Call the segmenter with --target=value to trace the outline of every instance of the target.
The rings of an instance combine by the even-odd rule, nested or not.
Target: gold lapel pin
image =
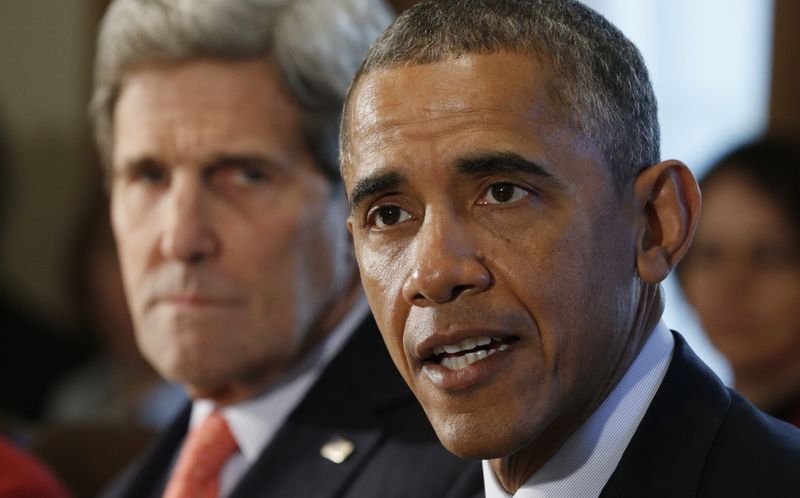
[[[341,437],[337,437],[324,444],[320,451],[321,456],[334,463],[339,464],[343,462],[352,454],[355,449],[354,444],[350,441]]]

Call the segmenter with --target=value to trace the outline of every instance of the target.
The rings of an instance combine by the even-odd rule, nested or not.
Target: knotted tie
[[[224,463],[237,449],[237,444],[231,433],[225,420],[219,412],[215,411],[200,424],[200,425],[190,432],[184,444],[164,495],[164,498],[217,498],[219,490],[219,475]]]

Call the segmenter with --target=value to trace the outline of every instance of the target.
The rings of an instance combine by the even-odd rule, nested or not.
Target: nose
[[[205,191],[202,179],[175,175],[171,183],[166,199],[164,199],[165,209],[162,215],[163,229],[160,242],[161,255],[166,259],[178,260],[187,263],[198,263],[212,257],[219,249],[219,242],[210,223],[206,197],[210,195]]]
[[[492,283],[492,276],[483,257],[479,252],[476,241],[469,231],[469,227],[460,225],[455,216],[441,217],[433,217],[429,216],[422,225],[416,237],[412,270],[404,283],[402,291],[404,299],[412,305],[423,307],[450,302],[463,295],[477,294],[487,289]]]

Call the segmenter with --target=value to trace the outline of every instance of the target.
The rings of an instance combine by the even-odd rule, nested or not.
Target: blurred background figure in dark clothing
[[[163,381],[143,359],[136,348],[131,321],[124,295],[109,218],[108,201],[99,169],[91,186],[72,242],[67,286],[75,311],[73,320],[58,322],[40,311],[34,312],[21,302],[20,293],[0,276],[0,433],[19,443],[53,469],[77,497],[95,496],[111,477],[148,443],[153,434],[169,420],[186,399],[182,389]],[[0,141],[0,232],[7,202],[13,191],[10,163]]]
[[[693,306],[708,337],[730,362],[733,371],[735,387],[758,407],[778,417],[800,426],[800,142],[786,139],[765,138],[744,145],[725,155],[710,169],[700,183],[703,194],[703,208],[694,244],[679,271],[680,280],[688,301]]]
[[[77,343],[66,330],[60,330],[51,324],[21,301],[14,289],[10,288],[6,278],[0,272],[0,380],[0,428],[8,424],[16,425],[35,422],[41,417],[46,394],[49,389],[64,372],[78,364],[86,357],[86,346]],[[5,239],[5,219],[10,197],[13,193],[12,171],[3,136],[0,132],[0,246]]]
[[[164,381],[143,358],[136,347],[131,319],[125,298],[121,274],[110,224],[108,199],[99,170],[84,207],[83,217],[77,228],[72,246],[72,265],[67,279],[76,309],[76,328],[95,345],[94,352],[78,366],[64,373],[49,392],[44,407],[41,424],[31,434],[28,441],[31,449],[59,475],[77,498],[96,496],[112,477],[149,443],[153,437],[177,412],[187,399],[181,387]]]

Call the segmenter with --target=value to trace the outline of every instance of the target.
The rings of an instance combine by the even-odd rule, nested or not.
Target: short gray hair
[[[369,45],[391,21],[393,14],[382,0],[115,0],[104,15],[98,39],[90,117],[103,164],[110,168],[113,145],[113,117],[115,105],[125,79],[130,72],[149,64],[175,63],[198,58],[212,58],[234,61],[261,58],[275,62],[285,85],[301,109],[303,128],[310,149],[323,171],[331,178],[338,178],[338,136],[339,116],[348,85]]]
[[[574,0],[433,0],[416,5],[401,15],[370,49],[365,61],[359,69],[347,97],[346,106],[360,78],[373,71],[401,65],[427,64],[470,54],[488,54],[505,51],[538,57],[553,72],[548,91],[560,115],[568,120],[569,124],[598,145],[620,190],[644,168],[660,161],[660,138],[656,100],[645,65],[638,50],[618,29],[594,11]],[[347,115],[345,111],[342,124],[340,149],[346,153]]]

